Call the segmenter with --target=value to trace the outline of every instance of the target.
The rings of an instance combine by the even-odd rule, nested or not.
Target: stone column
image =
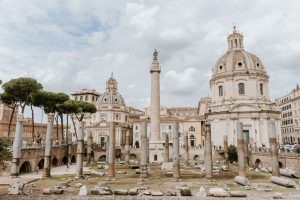
[[[247,134],[243,132],[244,146],[245,161],[245,166],[246,168],[249,164],[249,152],[248,143],[249,143],[248,139]]]
[[[130,152],[130,143],[129,145],[130,141],[130,136],[129,131],[126,131],[126,138],[125,153],[125,166],[128,167],[129,167]]]
[[[148,174],[147,165],[148,164],[147,157],[147,147],[148,149],[147,140],[147,123],[145,122],[141,122],[140,126],[141,140],[141,157],[140,178],[148,178]]]
[[[228,136],[226,135],[224,135],[224,153],[225,161],[225,165],[229,166],[228,153]]]
[[[207,121],[205,124],[205,160],[205,167],[206,179],[210,181],[212,180],[213,174],[213,170],[212,155],[212,151],[211,134],[211,126]]]
[[[109,148],[108,165],[108,176],[111,180],[115,178],[115,158],[116,154],[115,149],[115,136],[116,132],[115,134],[115,123],[113,122],[111,122],[109,123],[110,127],[110,131],[109,144]]]
[[[46,134],[45,143],[45,151],[44,160],[43,177],[47,178],[50,177],[51,177],[51,153],[52,141],[51,143],[53,128],[54,115],[53,113],[49,113],[48,116],[48,121]]]
[[[72,133],[67,133],[67,137],[68,147],[68,163],[70,164],[71,163],[72,155]]]
[[[268,121],[268,131],[270,146],[271,157],[272,171],[272,175],[275,176],[280,176],[278,153],[277,144],[276,134],[275,123],[274,121]]]
[[[22,115],[21,113],[17,115],[17,119],[15,136],[13,144],[13,150],[12,163],[11,172],[11,176],[19,176],[19,169],[21,154],[22,141],[23,123],[23,113]]]
[[[149,154],[150,149],[149,144],[149,137],[147,137],[146,141],[147,147],[147,151],[146,149],[147,153],[147,164],[151,163],[150,162],[149,157],[150,159]]]
[[[76,165],[76,172],[75,176],[81,178],[83,177],[83,157],[84,139],[84,123],[83,121],[79,121],[78,133],[77,142],[77,148]]]
[[[87,164],[90,164],[91,163],[91,159],[92,145],[92,137],[93,139],[92,134],[89,130],[87,138]]]
[[[184,132],[184,162],[186,167],[189,166],[189,153],[188,138],[188,132],[186,132],[188,131]]]
[[[169,137],[168,133],[165,133],[164,137],[165,141],[164,150],[164,162],[169,162]]]
[[[160,68],[159,63],[157,59],[158,52],[155,50],[153,59],[152,64],[150,69],[151,79],[151,128],[151,139],[154,143],[158,143],[160,140],[160,72]]]
[[[243,123],[239,122],[237,122],[237,144],[238,162],[239,176],[247,177],[246,176],[246,171],[245,160],[244,145],[243,128]]]
[[[177,181],[180,177],[180,171],[179,154],[179,138],[178,121],[177,123],[173,123],[173,177],[177,179]]]
[[[106,147],[105,145],[106,151],[106,163],[110,162],[108,161],[109,159],[109,144],[110,138],[109,140],[110,136],[108,135],[106,139],[107,140],[106,143]]]

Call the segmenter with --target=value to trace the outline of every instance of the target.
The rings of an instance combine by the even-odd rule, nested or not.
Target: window
[[[168,127],[170,131],[172,128],[172,126],[170,125]]]
[[[84,100],[83,99],[83,96],[80,96],[80,101]]]
[[[223,96],[223,86],[219,86],[219,96]]]
[[[85,101],[88,101],[88,96],[85,96]]]
[[[263,84],[261,82],[260,87],[260,94],[263,95]]]
[[[239,83],[238,86],[240,96],[241,95],[245,94],[245,87],[244,83]]]

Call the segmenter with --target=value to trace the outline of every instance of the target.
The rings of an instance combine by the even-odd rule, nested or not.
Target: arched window
[[[239,83],[238,86],[240,96],[241,95],[245,94],[245,87],[244,83]]]
[[[223,96],[223,86],[219,86],[219,96]]]
[[[261,82],[260,87],[260,95],[263,95],[264,91],[263,93],[263,84]]]

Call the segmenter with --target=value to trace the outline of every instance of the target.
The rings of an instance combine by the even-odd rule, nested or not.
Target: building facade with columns
[[[213,145],[221,148],[223,145],[223,136],[227,135],[229,144],[237,145],[237,135],[236,122],[243,122],[243,131],[250,144],[254,147],[264,147],[269,145],[268,132],[268,120],[275,121],[276,131],[278,141],[281,141],[280,130],[280,111],[274,102],[270,100],[269,93],[269,76],[263,63],[257,56],[244,50],[243,35],[234,28],[233,32],[227,36],[227,52],[218,59],[212,70],[212,75],[210,81],[211,99],[207,101],[206,112],[208,121],[211,123],[212,141]],[[200,108],[199,110],[204,110]]]

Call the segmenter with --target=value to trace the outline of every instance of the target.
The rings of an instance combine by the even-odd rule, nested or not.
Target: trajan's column
[[[151,133],[150,138],[150,143],[149,147],[150,149],[150,153],[149,158],[150,162],[162,160],[162,152],[157,149],[161,148],[163,143],[162,142],[160,136],[160,73],[161,71],[157,57],[158,55],[156,48],[153,54],[153,59],[152,64],[150,69],[151,79],[151,116],[150,129]]]

